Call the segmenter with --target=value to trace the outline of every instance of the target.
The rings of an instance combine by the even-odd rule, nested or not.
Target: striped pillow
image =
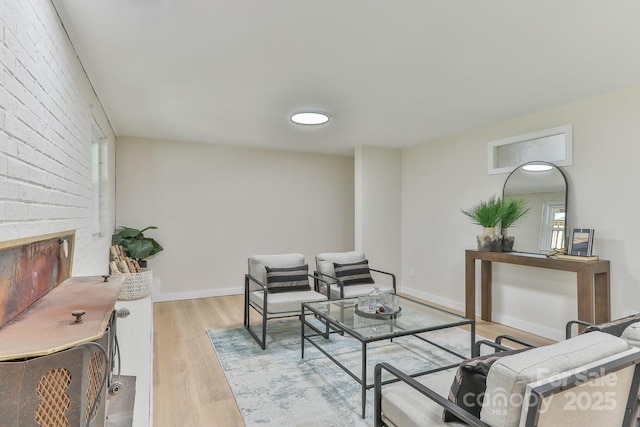
[[[274,293],[279,292],[311,290],[308,277],[308,263],[301,266],[278,268],[274,268],[265,266],[267,273],[267,285],[268,291]]]
[[[368,264],[368,260],[367,259],[353,263],[343,264],[333,262],[336,278],[343,280],[344,285],[365,284],[370,284],[374,283]]]
[[[528,350],[528,348],[523,348],[489,354],[462,361],[458,368],[448,395],[448,400],[475,416],[479,419],[486,388],[486,380],[490,367],[501,358]],[[449,422],[456,421],[463,422],[450,412],[445,409],[443,413],[443,422]]]

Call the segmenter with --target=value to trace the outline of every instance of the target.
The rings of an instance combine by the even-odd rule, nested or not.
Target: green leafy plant
[[[148,230],[157,229],[157,226],[150,226],[140,230],[128,227],[119,227],[116,232],[112,237],[112,244],[122,246],[127,256],[139,260],[144,260],[153,255],[163,250],[163,248],[155,239],[144,236],[144,232]]]
[[[482,201],[467,210],[462,210],[462,213],[472,219],[474,223],[480,225],[485,228],[494,228],[503,219],[503,204],[501,198],[493,196],[486,201]]]
[[[501,225],[503,230],[507,229],[510,227],[530,210],[527,206],[527,200],[520,198],[507,198],[503,200],[503,209]]]

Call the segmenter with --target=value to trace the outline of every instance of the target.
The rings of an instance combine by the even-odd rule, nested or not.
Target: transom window
[[[544,161],[552,163],[558,166],[572,165],[572,124],[540,131],[493,141],[488,143],[488,174],[508,173],[518,166],[531,161]]]

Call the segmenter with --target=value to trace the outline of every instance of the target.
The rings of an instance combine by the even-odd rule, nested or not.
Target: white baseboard
[[[436,295],[414,289],[405,287],[401,287],[398,291],[399,292],[441,305],[458,311],[465,312],[465,305],[456,301],[440,297]]]
[[[523,320],[504,315],[498,313],[492,312],[492,320],[495,322],[528,332],[534,334],[557,341],[561,341],[565,340],[565,330],[561,331]]]
[[[492,312],[492,320],[498,323],[557,341],[565,340],[565,334],[564,330],[557,330],[523,320],[504,315],[496,312]],[[411,288],[401,287],[400,292],[444,306],[459,311],[464,312],[465,308],[464,304],[457,301],[444,298],[425,292],[417,290]],[[480,307],[476,307],[476,313],[481,313]]]
[[[242,287],[231,288],[208,290],[187,292],[167,293],[162,294],[161,292],[154,293],[152,298],[153,302],[163,302],[190,299],[194,299],[211,297],[233,295],[243,294],[244,290]]]

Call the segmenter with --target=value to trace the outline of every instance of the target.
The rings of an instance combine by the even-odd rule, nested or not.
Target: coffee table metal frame
[[[356,330],[353,325],[344,320],[356,315],[357,298],[306,303],[301,304],[301,358],[304,359],[305,341],[310,343],[349,375],[361,385],[362,401],[362,418],[365,418],[366,402],[366,390],[374,387],[374,384],[367,384],[367,347],[369,343],[406,336],[413,336],[464,360],[470,356],[459,354],[418,334],[422,333],[467,325],[470,327],[470,341],[471,357],[475,356],[475,319],[470,319],[412,300],[398,296],[400,300],[400,306],[411,306],[419,309],[424,306],[425,311],[432,311],[447,316],[459,317],[459,321],[445,322],[431,326],[405,328],[401,327],[398,320],[401,316],[411,316],[411,310],[404,310],[396,315],[386,316],[382,315],[372,320],[385,321],[384,326],[388,326],[388,332],[376,334],[375,336],[366,336]],[[362,353],[361,364],[361,376],[360,378],[329,353],[318,343],[322,341],[311,339],[320,336],[328,339],[330,333],[346,334],[358,340],[361,344]],[[432,373],[455,367],[460,363],[453,364],[414,373],[409,376],[415,377]],[[309,322],[306,316],[311,314],[325,325],[325,332]],[[339,316],[335,316],[328,312],[332,306],[336,306]],[[392,378],[382,383],[386,384],[398,381]],[[308,335],[306,332],[308,327],[312,331]],[[429,313],[419,313],[423,315]]]

